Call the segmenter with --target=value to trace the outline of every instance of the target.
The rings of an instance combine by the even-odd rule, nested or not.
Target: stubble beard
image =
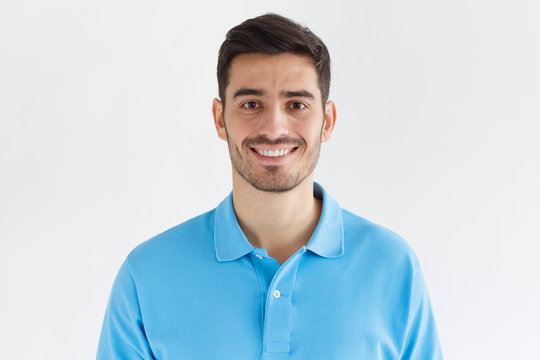
[[[305,151],[303,162],[294,172],[287,174],[282,173],[282,167],[277,165],[272,165],[262,166],[254,164],[247,161],[242,154],[243,153],[234,143],[227,134],[228,147],[232,165],[235,171],[248,183],[258,190],[266,192],[287,192],[292,190],[304,181],[309,175],[313,173],[319,158],[321,142],[320,135],[317,142],[310,148],[306,150],[305,141],[302,141],[300,146],[294,152]],[[242,147],[246,151],[251,151],[246,143],[248,140],[242,143]],[[301,154],[294,154],[295,157]],[[266,143],[270,142],[267,139]]]

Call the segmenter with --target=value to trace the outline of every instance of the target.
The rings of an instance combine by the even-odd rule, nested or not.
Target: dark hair
[[[273,55],[288,53],[310,56],[317,72],[323,106],[328,99],[330,82],[330,57],[327,49],[321,39],[311,32],[308,28],[280,15],[270,13],[255,18],[249,19],[229,30],[224,41],[220,47],[218,59],[217,72],[219,95],[224,103],[225,97],[225,90],[229,82],[229,71],[231,63],[235,56],[248,53],[259,53]]]

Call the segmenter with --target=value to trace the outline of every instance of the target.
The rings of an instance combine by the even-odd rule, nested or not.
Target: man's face
[[[253,54],[244,54],[234,57],[229,72],[229,83],[225,92],[226,102],[224,108],[219,100],[214,100],[213,111],[218,134],[222,139],[227,140],[232,164],[238,175],[258,190],[273,192],[285,192],[293,189],[312,174],[318,159],[321,141],[327,141],[333,129],[335,117],[335,109],[333,103],[322,105],[317,73],[309,57],[286,53],[277,55]]]

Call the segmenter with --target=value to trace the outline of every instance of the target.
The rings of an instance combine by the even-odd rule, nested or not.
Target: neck
[[[317,225],[322,207],[321,201],[313,197],[313,175],[308,176],[302,183],[292,190],[285,192],[264,192],[256,189],[235,173],[233,177],[233,204],[239,224],[250,243],[254,246],[260,248],[265,248],[269,256],[273,257],[281,264],[285,261],[301,247],[306,245]]]

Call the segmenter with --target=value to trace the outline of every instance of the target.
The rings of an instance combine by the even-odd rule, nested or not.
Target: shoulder
[[[131,268],[148,267],[145,265],[150,265],[154,267],[159,264],[165,264],[169,261],[175,260],[179,260],[198,251],[203,251],[213,248],[213,222],[215,209],[188,220],[169,229],[147,240],[140,244],[131,251],[127,257],[127,260]]]
[[[344,227],[344,235],[346,251],[348,250],[360,256],[370,258],[371,261],[379,262],[392,267],[401,267],[405,266],[414,272],[419,267],[419,263],[416,254],[408,242],[395,232],[385,227],[352,213],[352,212],[342,209],[342,215]]]

